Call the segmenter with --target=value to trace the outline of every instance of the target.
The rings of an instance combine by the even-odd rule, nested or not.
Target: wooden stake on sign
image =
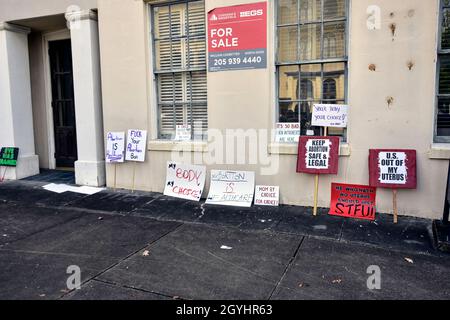
[[[133,169],[133,174],[132,189],[132,193],[134,193],[135,185],[135,178],[136,166],[136,162],[134,162]]]
[[[397,224],[398,222],[398,215],[397,198],[397,189],[393,189],[393,202],[394,224]]]
[[[116,191],[116,184],[117,178],[116,180],[117,174],[117,165],[118,164],[114,163],[114,191]]]
[[[3,182],[6,175],[6,172],[8,168],[6,165],[4,172],[0,181],[1,182]]]
[[[319,181],[319,174],[316,174],[315,177],[315,182],[314,199],[314,203],[313,216],[317,216],[318,206],[318,199]]]
[[[315,177],[315,182],[314,197],[314,201],[313,216],[317,216],[318,208],[318,201],[319,183],[319,174],[316,174]],[[324,127],[324,137],[328,136],[327,135],[328,128],[326,127]]]

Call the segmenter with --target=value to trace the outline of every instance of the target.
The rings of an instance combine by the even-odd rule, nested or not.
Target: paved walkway
[[[359,221],[328,216],[324,208],[316,218],[312,217],[310,208],[283,206],[277,208],[253,207],[248,209],[214,206],[180,200],[153,193],[107,190],[91,196],[72,193],[55,194],[40,188],[44,183],[33,181],[0,183],[0,299],[286,299],[450,299],[450,255],[434,251],[430,220],[401,217],[398,225],[392,225],[392,217],[380,214],[375,222]],[[72,265],[80,266],[82,285],[81,290],[67,290],[67,268]],[[367,283],[369,266],[378,266],[381,272],[381,290],[368,290]]]

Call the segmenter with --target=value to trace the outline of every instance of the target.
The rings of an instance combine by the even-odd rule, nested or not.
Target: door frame
[[[44,33],[42,39],[43,43],[42,47],[43,51],[44,65],[44,78],[45,96],[47,127],[48,154],[49,164],[48,162],[49,169],[56,169],[55,146],[55,134],[53,118],[52,99],[51,75],[50,68],[49,42],[54,41],[71,39],[70,33],[70,29],[63,29],[61,30],[52,32]]]

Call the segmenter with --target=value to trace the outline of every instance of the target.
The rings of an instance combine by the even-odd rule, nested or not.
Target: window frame
[[[444,0],[440,0],[439,3],[438,28],[438,37],[437,50],[436,77],[435,100],[434,112],[433,131],[433,141],[436,143],[450,143],[450,136],[437,136],[438,125],[437,120],[438,122],[439,98],[450,98],[450,94],[439,94],[440,86],[440,78],[441,56],[450,56],[450,49],[442,49],[442,34],[443,28],[442,24],[443,20],[444,9],[450,9],[450,3],[447,5],[444,4]]]
[[[176,130],[176,122],[177,116],[176,109],[179,105],[183,107],[183,119],[185,111],[187,120],[190,114],[191,122],[186,124],[191,126],[191,137],[190,142],[206,141],[207,137],[208,121],[205,131],[202,124],[202,139],[196,138],[195,133],[193,115],[192,85],[193,73],[198,72],[204,72],[206,81],[208,76],[207,67],[207,26],[206,7],[205,0],[169,0],[153,3],[148,3],[148,10],[150,18],[150,36],[151,64],[151,71],[153,79],[153,91],[155,95],[154,104],[155,102],[156,124],[156,136],[157,140],[171,142],[176,142],[175,138]],[[204,22],[205,32],[204,36],[189,36],[189,28],[187,28],[187,34],[183,36],[178,36],[172,37],[172,31],[169,27],[171,52],[171,70],[158,70],[157,65],[157,42],[164,38],[156,38],[155,17],[155,8],[169,7],[169,21],[171,21],[171,6],[176,5],[184,4],[188,10],[189,3],[203,2],[204,12]],[[197,67],[193,68],[189,67],[185,69],[173,69],[172,44],[173,40],[192,39],[204,39],[205,49],[205,64],[204,68]],[[172,75],[173,80],[178,73],[182,78],[186,77],[192,80],[188,81],[190,88],[190,98],[188,102],[182,102],[176,103],[174,100],[171,105],[160,102],[159,75]],[[161,135],[161,108],[162,104],[173,108],[174,136],[171,138],[167,138]],[[205,106],[208,115],[208,100],[203,104],[200,104]],[[187,54],[190,58],[190,46],[187,44]],[[172,87],[173,96],[175,96],[175,87]],[[189,23],[189,15],[187,15],[187,23]]]
[[[275,74],[275,84],[276,88],[275,93],[275,103],[276,107],[275,118],[275,124],[279,122],[280,114],[280,107],[279,72],[279,68],[285,66],[298,66],[300,70],[302,65],[321,65],[321,79],[324,79],[323,65],[331,63],[344,63],[344,75],[345,79],[344,88],[344,103],[348,103],[348,86],[349,42],[350,12],[351,0],[344,0],[346,4],[345,13],[345,18],[324,19],[324,1],[321,1],[321,19],[317,20],[300,23],[300,16],[298,18],[296,23],[280,24],[278,22],[278,16],[279,0],[275,0],[274,3],[274,22]],[[320,24],[321,32],[321,54],[320,52],[321,58],[323,58],[324,46],[324,23],[345,22],[344,57],[308,60],[300,60],[300,55],[297,54],[299,61],[279,62],[279,43],[278,28],[283,27],[295,26],[298,28],[297,43],[300,44],[300,26],[305,25],[315,25]],[[343,142],[347,142],[347,128],[345,128],[342,136],[340,136]],[[320,102],[324,101],[323,93],[324,92],[322,83]],[[297,1],[297,8],[298,16],[300,13],[300,0]],[[324,128],[320,127],[321,134],[324,134]],[[298,122],[301,123],[300,118],[301,116],[299,111],[299,117]],[[300,52],[299,45],[296,53]],[[301,103],[301,98],[299,95],[298,99]],[[299,69],[299,75],[301,72]]]

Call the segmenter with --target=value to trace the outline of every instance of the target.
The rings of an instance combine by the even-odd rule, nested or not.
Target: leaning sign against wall
[[[213,9],[208,14],[208,34],[209,72],[231,70],[254,69],[267,68],[267,3],[265,2],[251,4],[232,6]]]

